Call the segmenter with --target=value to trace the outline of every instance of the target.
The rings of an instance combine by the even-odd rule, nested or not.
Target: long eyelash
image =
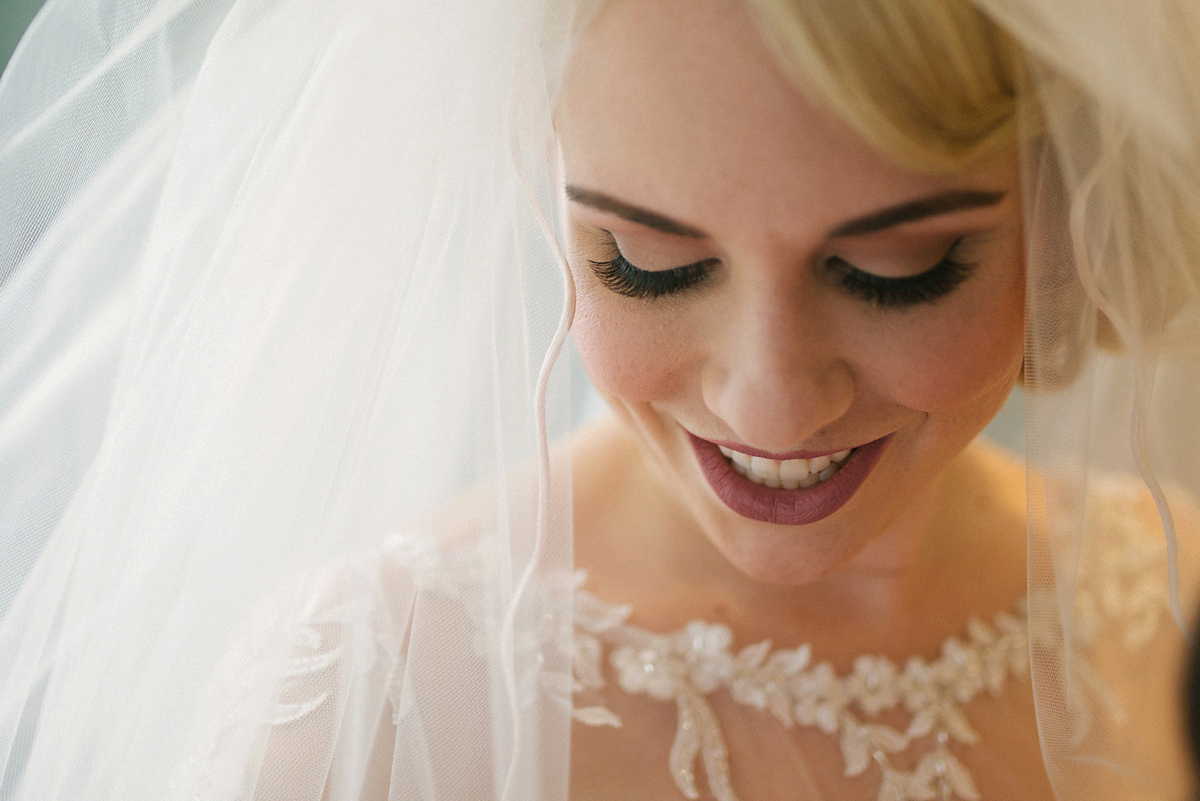
[[[707,278],[713,267],[712,261],[704,261],[660,271],[647,271],[633,266],[618,250],[612,259],[600,261],[589,260],[599,280],[612,291],[634,298],[652,299],[683,292],[697,286]]]
[[[977,265],[959,260],[956,255],[962,243],[961,239],[954,243],[943,258],[935,265],[919,274],[900,278],[887,278],[863,271],[836,257],[825,263],[835,275],[838,284],[846,291],[880,308],[902,308],[935,301],[951,293],[973,273]],[[589,260],[598,279],[610,290],[632,298],[653,299],[684,292],[697,286],[707,279],[714,266],[713,261],[704,261],[660,271],[647,271],[634,266],[618,250],[610,260]]]
[[[956,255],[962,240],[957,240],[944,257],[932,267],[916,275],[899,278],[887,278],[863,271],[836,257],[829,260],[826,265],[834,274],[839,285],[846,291],[878,307],[885,308],[902,308],[935,301],[951,293],[973,273],[978,265],[959,260]]]

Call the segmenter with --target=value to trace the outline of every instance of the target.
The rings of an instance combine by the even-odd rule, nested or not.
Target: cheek
[[[889,394],[904,406],[946,419],[961,418],[964,423],[985,425],[1010,391],[1018,375],[1023,353],[1023,332],[1022,289],[1018,287],[990,303],[973,307],[960,314],[951,314],[894,340],[893,356],[882,371],[891,389]]]
[[[855,365],[861,394],[885,398],[893,404],[935,416],[940,420],[983,428],[1011,389],[1020,369],[1023,341],[1023,283],[1019,274],[1009,273],[1006,287],[990,281],[963,303],[949,304],[917,325],[881,326],[862,320],[860,304],[852,303],[841,318],[850,325],[841,331],[843,357]],[[597,389],[612,400],[628,404],[685,400],[703,370],[709,331],[704,316],[667,303],[653,304],[621,297],[599,284],[592,273],[575,266],[577,301],[573,335],[581,360]]]
[[[620,297],[577,272],[577,299],[572,334],[583,364],[593,383],[601,393],[626,403],[643,403],[671,398],[684,390],[690,362],[689,353],[684,346],[689,340],[689,333],[671,321],[671,314],[657,314],[638,308],[641,302]]]

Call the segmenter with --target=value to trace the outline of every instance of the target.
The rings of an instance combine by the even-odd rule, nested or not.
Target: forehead
[[[606,0],[572,54],[556,118],[569,181],[662,212],[718,235],[724,230],[793,237],[832,227],[839,221],[919,195],[962,183],[907,172],[884,158],[823,109],[809,100],[779,69],[746,11],[734,0]]]

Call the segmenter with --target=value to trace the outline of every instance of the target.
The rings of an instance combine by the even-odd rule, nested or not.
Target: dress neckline
[[[848,670],[838,671],[808,644],[776,649],[769,640],[734,649],[733,634],[725,624],[696,620],[670,633],[656,633],[628,622],[633,607],[601,600],[584,589],[586,574],[579,573],[575,581],[573,671],[576,700],[607,686],[602,664],[605,654],[622,692],[677,704],[677,727],[668,762],[672,780],[685,798],[698,799],[697,768],[702,764],[708,788],[717,801],[739,801],[731,782],[728,753],[720,722],[708,699],[722,690],[735,702],[772,716],[788,729],[808,726],[838,740],[844,776],[851,779],[873,771],[879,780],[878,801],[979,801],[981,794],[960,755],[980,741],[965,707],[984,693],[997,697],[1028,677],[1031,652],[1055,648],[1063,641],[1058,600],[1049,587],[1039,587],[987,622],[970,617],[960,632],[944,639],[935,657],[911,656],[902,662],[878,655],[857,655]],[[1106,477],[1096,496],[1099,503],[1088,517],[1096,532],[1074,567],[1072,631],[1060,660],[1085,698],[1080,703],[1120,719],[1127,713],[1095,664],[1094,647],[1102,636],[1132,651],[1147,647],[1170,610],[1161,549],[1147,533],[1137,510],[1140,485],[1125,477]],[[620,719],[605,707],[574,704],[573,716],[584,725],[620,726]],[[1074,737],[1085,738],[1092,718],[1086,714],[1076,721]],[[889,725],[900,714],[907,718],[904,726]]]
[[[576,592],[576,680],[581,690],[597,690],[606,686],[600,662],[606,646],[619,687],[626,693],[677,703],[677,728],[669,759],[671,775],[680,792],[689,799],[699,798],[696,767],[701,762],[710,790],[719,801],[738,801],[730,780],[727,746],[709,696],[723,690],[736,702],[772,716],[786,728],[811,727],[839,740],[844,775],[851,779],[874,769],[880,776],[880,799],[907,801],[954,798],[976,801],[981,797],[970,773],[952,749],[972,745],[980,740],[963,708],[983,692],[997,697],[1009,683],[1028,677],[1029,634],[1026,600],[1022,599],[987,623],[972,617],[962,633],[945,638],[935,658],[912,656],[900,663],[880,655],[858,655],[848,671],[839,671],[818,656],[809,642],[788,648],[776,648],[767,640],[735,649],[733,633],[725,624],[696,620],[669,634],[652,632],[628,622],[632,606],[605,602],[580,587]],[[575,718],[588,725],[620,725],[620,720],[603,707],[576,707]],[[899,711],[908,714],[907,726],[900,728],[880,722],[880,716]],[[902,754],[917,767],[905,771],[894,763]]]

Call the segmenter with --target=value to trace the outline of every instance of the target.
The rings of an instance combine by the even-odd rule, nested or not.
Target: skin
[[[952,527],[963,515],[945,507],[947,478],[979,472],[979,455],[964,457],[964,449],[999,409],[1018,375],[1022,354],[1024,273],[1015,153],[966,174],[935,178],[905,171],[874,151],[781,75],[743,11],[728,2],[607,2],[578,45],[566,78],[557,119],[568,185],[676,221],[700,236],[664,232],[590,201],[569,204],[572,273],[578,293],[573,335],[588,372],[624,427],[582,450],[578,473],[582,488],[606,461],[646,475],[637,506],[678,549],[660,566],[669,574],[700,576],[710,592],[756,604],[816,602],[873,612],[908,604],[928,577],[924,546],[939,523]],[[745,519],[726,507],[706,485],[685,432],[774,452],[848,448],[891,434],[891,444],[865,484],[840,511],[807,526],[782,526]],[[961,259],[978,265],[969,279],[940,300],[905,308],[881,308],[847,292],[831,275],[826,261],[834,256],[879,276],[900,277],[920,273],[936,263],[962,237]],[[705,282],[689,293],[650,300],[621,296],[600,282],[590,262],[612,258],[614,241],[628,260],[646,270],[662,270],[710,259],[719,263]],[[1004,193],[996,205],[942,214],[863,235],[832,235],[844,223],[920,198],[960,189]],[[694,548],[700,538],[716,552]],[[626,502],[610,492],[605,504]]]
[[[578,298],[572,333],[586,369],[615,414],[574,441],[576,563],[587,571],[589,592],[633,607],[631,622],[654,631],[674,631],[693,618],[728,624],[738,645],[769,639],[781,645],[806,642],[842,671],[862,652],[895,657],[933,653],[973,615],[986,619],[1011,608],[1025,587],[1023,468],[1007,455],[971,442],[1001,406],[1018,376],[1022,358],[1024,271],[1016,154],[1010,153],[968,174],[937,178],[907,172],[873,150],[782,76],[743,10],[726,0],[608,0],[582,35],[568,68],[556,116],[567,185],[575,192],[600,193],[606,200],[568,204],[569,260]],[[685,432],[774,452],[839,450],[892,434],[890,446],[855,496],[837,512],[808,526],[780,526],[740,517],[714,495],[698,466]],[[674,707],[609,691],[600,700],[622,718],[622,729],[576,726],[572,735],[571,798],[677,797],[664,765],[676,722]],[[960,237],[965,239],[960,258],[978,267],[952,294],[911,308],[880,308],[844,290],[826,269],[831,256],[888,278],[917,274],[937,263]],[[709,259],[717,265],[705,282],[688,293],[651,300],[621,296],[600,282],[591,262],[613,258],[615,245],[640,269],[665,270]],[[1006,723],[990,736],[1030,798],[1048,798],[1030,697],[1019,692],[996,706]],[[920,198],[960,189],[1004,193],[996,205],[939,215],[865,235],[833,236],[844,223]],[[835,744],[820,733],[794,732],[815,785],[875,797],[875,784],[847,785]],[[788,788],[744,787],[745,797],[799,797],[794,775],[782,770],[756,773]],[[640,214],[614,214],[611,199],[680,224],[695,236],[657,230]],[[764,758],[750,741],[730,740],[732,764],[754,765]]]

